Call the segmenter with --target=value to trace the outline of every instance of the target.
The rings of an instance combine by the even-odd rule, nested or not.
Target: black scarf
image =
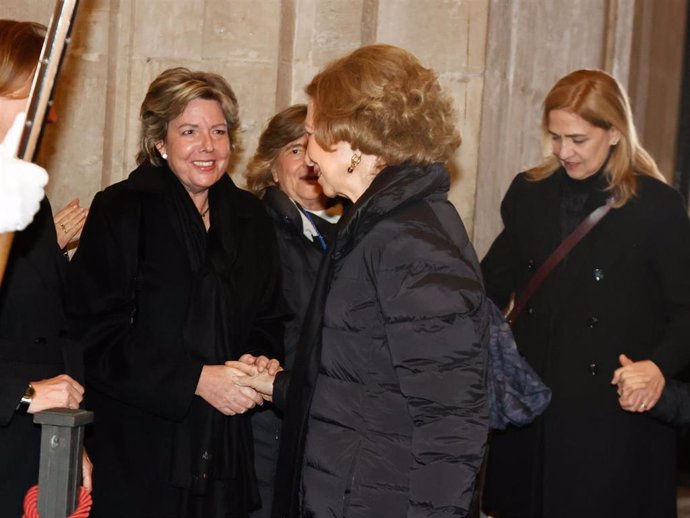
[[[235,239],[238,220],[234,210],[235,187],[226,175],[209,189],[209,201],[211,225],[207,233],[200,215],[186,190],[169,169],[161,168],[153,174],[160,174],[163,181],[165,203],[170,220],[181,242],[191,267],[193,278],[187,318],[183,330],[183,344],[191,356],[210,365],[220,364],[229,359],[237,359],[242,351],[236,350],[239,344],[232,325],[237,320],[232,299],[241,295],[236,292],[231,272],[238,253]],[[241,517],[260,504],[253,462],[253,444],[250,419],[248,415],[225,416],[199,397],[194,397],[186,420],[175,425],[175,430],[171,464],[171,484],[188,490],[179,516],[192,517]]]

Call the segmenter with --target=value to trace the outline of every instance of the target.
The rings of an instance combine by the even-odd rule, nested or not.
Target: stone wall
[[[456,102],[463,143],[451,166],[454,179],[450,195],[482,255],[501,227],[497,206],[513,175],[539,159],[541,153],[538,125],[540,103],[551,84],[560,76],[580,66],[611,70],[625,85],[629,79],[635,13],[644,20],[640,3],[645,0],[228,0],[81,0],[72,41],[55,96],[60,120],[46,130],[40,159],[52,175],[48,191],[56,208],[76,195],[87,205],[96,191],[125,177],[133,167],[138,137],[138,110],[149,82],[161,71],[174,65],[223,73],[235,90],[241,107],[243,151],[234,164],[233,179],[242,185],[241,170],[252,153],[264,123],[273,113],[293,103],[305,101],[303,87],[325,63],[361,45],[380,41],[405,47],[438,72],[441,80]],[[47,23],[54,7],[54,0],[2,0],[0,17],[34,20]],[[677,41],[682,41],[685,8],[675,13]],[[685,0],[666,0],[683,6]]]

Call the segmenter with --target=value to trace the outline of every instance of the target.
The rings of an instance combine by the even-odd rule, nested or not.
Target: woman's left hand
[[[658,401],[665,386],[665,378],[656,364],[650,360],[633,361],[622,353],[619,357],[621,365],[614,373],[611,383],[618,386],[619,403],[623,409],[632,412],[646,412],[653,408]]]
[[[69,244],[74,243],[80,238],[82,230],[88,214],[88,208],[80,207],[78,198],[74,198],[67,205],[54,215],[54,222],[56,230],[58,243],[61,249],[65,249]]]

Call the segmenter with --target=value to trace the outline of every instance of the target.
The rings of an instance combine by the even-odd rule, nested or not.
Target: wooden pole
[[[39,477],[38,511],[41,518],[64,518],[71,515],[75,510],[81,482],[83,439],[84,426],[93,422],[93,412],[79,409],[53,409],[37,413],[34,417],[34,423],[42,425]]]

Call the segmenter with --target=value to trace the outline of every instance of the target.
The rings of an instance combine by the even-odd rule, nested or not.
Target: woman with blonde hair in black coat
[[[618,82],[604,71],[580,70],[564,76],[552,87],[544,102],[542,127],[553,153],[540,165],[515,177],[500,207],[505,227],[481,262],[488,294],[500,307],[507,305],[512,295],[519,296],[531,278],[562,240],[590,213],[613,196],[613,207],[540,286],[513,329],[519,350],[552,390],[552,401],[544,414],[528,426],[492,434],[484,496],[485,507],[498,517],[675,517],[675,435],[673,429],[643,414],[658,402],[665,376],[672,376],[690,362],[690,222],[678,193],[666,185],[655,163],[638,141],[627,96]],[[634,390],[616,391],[622,374],[641,372],[647,380]]]

